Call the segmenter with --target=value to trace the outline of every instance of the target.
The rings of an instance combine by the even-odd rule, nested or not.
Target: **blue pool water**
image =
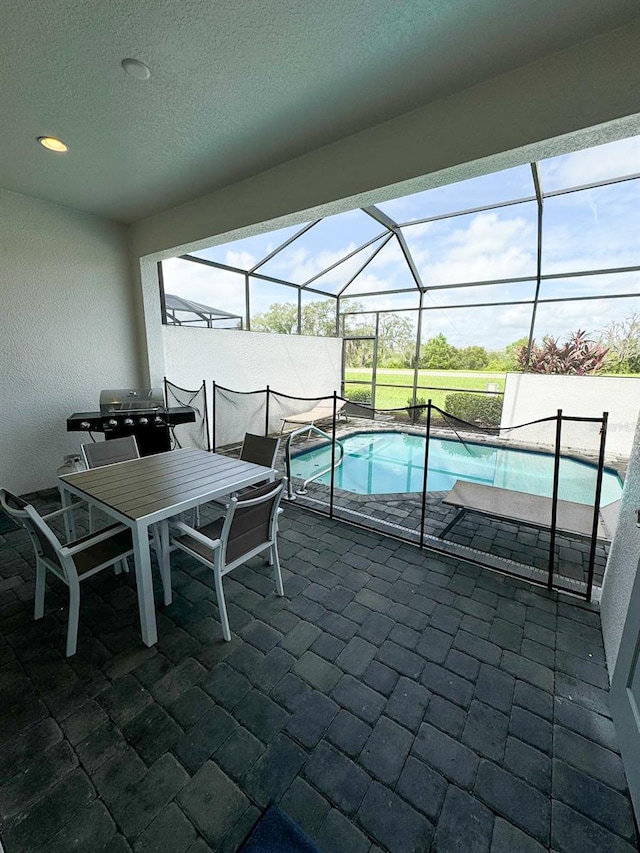
[[[549,454],[432,437],[429,448],[428,491],[449,491],[457,479],[546,496],[552,496],[554,457]],[[384,494],[422,491],[423,482],[425,437],[398,432],[362,432],[340,439],[345,451],[343,464],[336,469],[335,487],[358,494]],[[596,479],[596,466],[562,456],[560,467],[559,498],[593,505]],[[304,480],[331,465],[331,445],[303,452],[292,459],[292,476]],[[620,498],[622,484],[615,471],[605,470],[603,479],[601,505],[606,505]],[[317,478],[318,483],[330,485],[330,473]]]

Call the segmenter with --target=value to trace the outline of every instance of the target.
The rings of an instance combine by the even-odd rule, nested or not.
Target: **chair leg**
[[[90,503],[88,506],[88,514],[89,530],[90,534],[94,532],[94,514],[93,507]]]
[[[79,617],[80,595],[79,581],[75,580],[70,583],[69,588],[69,610],[66,649],[66,656],[69,657],[76,654]]]
[[[34,619],[37,620],[42,618],[44,614],[44,606],[46,587],[46,566],[39,560],[37,560],[36,577],[35,596]]]
[[[276,540],[269,550],[269,559],[270,565],[272,565],[274,569],[274,576],[277,594],[282,597],[284,596],[284,592],[282,576],[280,566],[278,550]]]
[[[223,589],[222,576],[218,570],[214,570],[214,579],[217,598],[224,639],[227,641],[231,641],[231,635],[227,612]]]
[[[129,573],[129,565],[126,557],[121,562],[122,567],[122,571],[125,573]]]
[[[119,575],[122,573],[122,561],[117,561],[119,562],[114,563],[113,570],[114,568],[114,574]]]

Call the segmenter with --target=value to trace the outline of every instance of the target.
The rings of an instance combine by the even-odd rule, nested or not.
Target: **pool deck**
[[[276,597],[268,568],[258,557],[224,579],[233,641],[223,642],[211,577],[201,564],[178,552],[172,556],[173,604],[163,608],[160,581],[155,573],[159,643],[150,649],[140,643],[134,576],[105,572],[83,583],[78,654],[65,660],[66,589],[54,579],[49,582],[44,620],[33,622],[34,570],[32,548],[23,530],[0,535],[0,835],[9,853],[235,853],[271,799],[303,828],[323,853],[547,853],[633,853],[637,848],[633,816],[608,705],[608,680],[597,608],[451,558],[443,558],[287,504],[281,521],[280,548],[286,597]],[[55,492],[32,496],[42,510],[56,508],[59,497]]]

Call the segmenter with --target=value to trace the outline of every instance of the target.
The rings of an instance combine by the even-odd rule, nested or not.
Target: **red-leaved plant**
[[[605,358],[609,349],[588,338],[585,331],[579,330],[570,335],[564,343],[559,343],[557,338],[550,336],[545,336],[540,347],[533,340],[529,357],[528,370],[533,373],[573,375],[583,375],[596,373],[602,369]],[[518,354],[518,360],[521,367],[526,370],[527,364],[527,347],[523,345]]]

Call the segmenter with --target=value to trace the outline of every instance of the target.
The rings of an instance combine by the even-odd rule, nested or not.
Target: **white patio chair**
[[[126,558],[133,553],[131,532],[125,525],[117,524],[63,546],[47,522],[61,516],[72,508],[68,507],[42,516],[29,504],[5,490],[0,490],[0,505],[26,529],[33,543],[36,559],[36,582],[34,616],[36,620],[43,618],[46,587],[46,572],[50,571],[69,587],[69,609],[66,648],[67,657],[76,654],[80,599],[80,582],[111,566],[126,568]]]
[[[84,461],[89,470],[108,465],[140,458],[139,449],[134,435],[105,441],[86,443],[81,445],[81,450]],[[94,509],[90,503],[88,507],[89,529],[93,533],[94,525]]]
[[[286,478],[274,483],[267,483],[256,488],[249,493],[231,497],[225,516],[197,529],[188,526],[182,522],[176,522],[172,527],[182,532],[173,538],[173,545],[201,562],[214,572],[214,580],[224,639],[229,642],[231,636],[222,582],[224,576],[256,555],[268,550],[269,564],[273,566],[277,595],[283,596],[284,592],[277,545],[277,521],[279,506],[286,483]]]

